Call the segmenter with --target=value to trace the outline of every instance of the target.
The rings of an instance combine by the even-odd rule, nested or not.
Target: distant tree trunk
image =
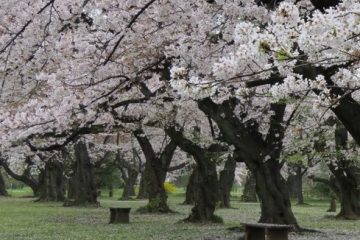
[[[109,193],[109,198],[112,198],[113,196],[113,184],[111,181],[108,185]]]
[[[229,155],[224,167],[224,169],[220,172],[219,183],[219,195],[220,207],[226,208],[230,208],[231,207],[230,202],[230,195],[231,191],[234,181],[235,175],[236,163],[235,159],[231,156]]]
[[[241,197],[241,201],[246,202],[257,202],[256,189],[256,181],[254,175],[250,172],[252,171],[248,171],[248,174],[247,174],[244,186],[243,194]]]
[[[53,160],[49,160],[49,161],[45,163],[45,168],[41,172],[39,176],[39,196],[38,201],[65,201],[65,189],[64,168],[62,163]]]
[[[94,205],[98,206],[99,204],[97,200],[97,191],[95,182],[94,169],[94,165],[91,163],[86,144],[80,140],[74,145],[75,153],[75,157],[74,174],[71,183],[73,183],[74,196],[74,200],[68,205]]]
[[[185,202],[184,200],[183,204],[192,205],[194,204],[195,200],[195,193],[196,191],[195,180],[197,172],[197,171],[196,167],[194,167],[192,172],[189,178],[186,189]]]
[[[67,198],[70,199],[74,199],[75,197],[75,185],[74,180],[72,175],[67,181],[66,185],[67,187]]]
[[[289,191],[290,196],[297,199],[297,204],[302,205],[300,204],[304,204],[303,189],[303,185],[302,181],[303,173],[302,168],[299,166],[294,166],[295,174],[290,174],[287,180],[287,184]]]
[[[328,210],[326,211],[329,212],[336,212],[336,199],[334,195],[331,199],[330,204],[330,206]]]
[[[1,167],[0,169],[0,196],[7,196],[8,194],[6,190],[6,187],[5,182],[2,175],[1,171]]]
[[[147,171],[145,167],[145,170],[141,173],[141,177],[139,187],[138,196],[137,194],[137,199],[148,199],[149,195],[148,196],[147,186],[145,178],[145,174],[146,174],[145,172]]]
[[[135,196],[135,187],[134,189],[138,176],[139,172],[138,171],[131,168],[123,169],[123,171],[124,171],[122,175],[125,183],[121,199],[123,200],[130,199],[131,196]],[[127,173],[124,172],[126,171]]]

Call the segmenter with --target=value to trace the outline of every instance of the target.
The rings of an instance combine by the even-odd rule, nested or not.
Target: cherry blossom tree
[[[257,190],[262,206],[262,215],[260,221],[298,225],[293,215],[284,179],[279,171],[283,165],[279,160],[286,129],[297,110],[296,104],[286,104],[285,98],[302,99],[312,93],[316,95],[313,99],[314,105],[327,105],[360,144],[360,131],[357,125],[360,119],[360,108],[357,95],[359,72],[359,4],[356,0],[332,1],[323,4],[319,1],[235,1],[231,0],[203,1],[147,0],[118,2],[109,0],[98,1],[84,0],[78,1],[37,0],[33,1],[6,1],[0,10],[0,56],[2,85],[0,115],[1,148],[6,151],[26,142],[31,151],[48,151],[58,149],[76,140],[79,135],[123,130],[139,132],[138,122],[145,124],[159,124],[176,138],[183,136],[167,122],[174,114],[174,104],[182,104],[181,100],[193,99],[204,114],[199,119],[212,119],[216,124],[223,138],[230,145],[234,145],[240,157],[254,174],[257,181]],[[199,156],[197,161],[200,167],[211,163]],[[143,134],[139,133],[137,137],[146,145]],[[185,144],[187,138],[182,138],[177,144]],[[175,118],[171,124],[182,122]]]

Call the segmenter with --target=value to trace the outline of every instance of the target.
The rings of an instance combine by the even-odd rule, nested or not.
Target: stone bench
[[[272,224],[258,223],[242,223],[242,224],[245,228],[245,240],[288,240],[288,234],[293,228],[293,226],[289,225]]]
[[[129,223],[129,215],[131,208],[110,208],[110,224],[123,223]]]

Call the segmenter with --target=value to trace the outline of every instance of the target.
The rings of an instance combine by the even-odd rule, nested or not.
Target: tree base
[[[336,219],[347,220],[360,220],[360,215],[352,214],[345,214],[339,213],[336,217]]]
[[[177,213],[177,212],[172,210],[168,208],[167,209],[161,208],[148,207],[150,206],[148,205],[141,207],[136,210],[137,213],[144,214],[150,214],[148,213],[157,214],[162,214]]]
[[[93,207],[97,208],[100,207],[100,203],[98,202],[91,203],[89,202],[82,202],[82,203],[70,200],[66,200],[63,205],[65,207],[78,207],[76,206],[85,207]]]
[[[213,215],[207,219],[202,218],[198,216],[191,215],[188,217],[184,219],[179,221],[181,223],[191,223],[208,224],[206,223],[212,224],[216,223],[217,224],[222,224],[224,223],[222,218],[221,217],[214,214],[215,215]]]

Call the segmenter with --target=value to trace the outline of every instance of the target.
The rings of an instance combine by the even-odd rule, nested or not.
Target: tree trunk
[[[75,153],[75,158],[74,173],[72,181],[73,185],[74,194],[74,198],[73,202],[70,202],[69,205],[94,205],[98,206],[99,204],[97,200],[97,191],[95,181],[94,170],[94,166],[91,162],[90,159],[85,142],[80,140],[74,145]]]
[[[137,199],[148,199],[149,195],[148,196],[147,186],[145,178],[146,173],[145,175],[146,170],[147,171],[145,167],[145,170],[142,172],[140,181],[138,195],[137,194]]]
[[[7,196],[8,194],[6,190],[6,187],[5,182],[2,175],[1,168],[0,169],[0,196]]]
[[[168,143],[160,154],[156,154],[149,140],[146,135],[142,129],[139,129],[133,132],[146,158],[144,176],[146,187],[149,197],[149,201],[146,207],[148,212],[156,212],[165,213],[172,212],[169,207],[167,201],[167,196],[166,192],[164,188],[164,183],[166,176],[167,171],[169,167],[175,150],[177,146],[172,140]]]
[[[109,198],[112,198],[113,196],[113,184],[111,181],[108,185],[109,194]]]
[[[335,133],[335,142],[337,153],[337,159],[335,163],[331,161],[328,165],[329,169],[334,175],[340,187],[341,199],[341,208],[340,212],[337,217],[345,219],[360,219],[360,168],[350,160],[347,159],[347,156],[340,151],[347,148],[347,143],[348,139],[347,135],[347,131],[343,124],[337,123]]]
[[[251,171],[248,171],[248,174],[245,181],[244,187],[243,194],[241,197],[241,201],[246,202],[257,202],[256,189],[256,182],[254,174],[251,173]]]
[[[131,197],[136,195],[134,186],[135,186],[138,176],[138,171],[128,168],[127,171],[127,177],[123,178],[125,183],[121,199],[122,200],[130,199]]]
[[[337,181],[340,186],[340,191],[341,197],[340,199],[341,203],[341,207],[340,212],[337,217],[339,218],[352,220],[355,219],[360,219],[360,169],[355,166],[351,166],[343,169],[342,167],[335,169],[332,167],[330,168],[335,176]]]
[[[37,180],[31,176],[30,172],[30,168],[26,168],[23,174],[21,175],[17,174],[4,162],[0,161],[1,167],[2,165],[4,169],[8,175],[16,180],[21,182],[25,184],[31,188],[35,197],[37,197],[39,194],[39,184]]]
[[[64,170],[63,164],[59,162],[51,160],[45,163],[45,168],[41,172],[39,176],[39,196],[38,201],[65,201],[65,191]]]
[[[360,118],[360,104],[352,98],[350,94],[341,97],[339,103],[332,110],[341,122],[350,133],[356,142],[360,145],[360,130],[359,126]]]
[[[285,134],[284,117],[286,105],[282,103],[271,103],[270,110],[274,112],[270,118],[269,127],[265,139],[262,133],[260,133],[258,123],[255,121],[250,120],[245,123],[238,118],[234,112],[238,103],[238,99],[232,98],[220,104],[214,103],[209,97],[198,102],[199,108],[216,122],[225,141],[235,146],[240,158],[242,159],[255,176],[256,182],[256,189],[261,205],[261,217],[259,221],[265,223],[288,224],[294,225],[296,229],[299,229],[296,219],[291,209],[290,199],[285,181],[280,172],[282,165],[279,161],[280,154],[282,149],[282,142]]]
[[[332,199],[331,197],[330,206],[328,210],[326,211],[329,212],[336,212],[336,199],[333,195]]]
[[[188,205],[193,205],[195,201],[195,193],[197,190],[196,191],[195,180],[197,172],[197,171],[196,167],[194,167],[192,172],[189,178],[186,189],[185,202],[184,200],[183,204]]]
[[[224,169],[220,172],[219,185],[219,197],[220,207],[226,208],[230,208],[231,207],[230,202],[230,195],[231,191],[234,181],[235,175],[236,163],[235,159],[231,156],[229,156],[225,164]]]
[[[74,199],[75,197],[75,185],[73,176],[71,177],[67,180],[67,185],[66,183],[67,189],[67,198],[70,199]]]
[[[287,180],[287,184],[289,191],[290,197],[292,198],[296,198],[297,200],[297,204],[302,205],[300,204],[304,204],[303,189],[303,184],[302,179],[303,175],[302,168],[298,166],[294,166],[295,174],[290,174]]]
[[[161,163],[160,163],[159,159],[153,159],[149,161],[146,161],[145,165],[147,165],[148,169],[147,173],[145,177],[146,182],[145,182],[149,197],[149,201],[147,205],[147,210],[150,212],[160,212],[162,213],[171,212],[170,208],[168,207],[167,200],[167,195],[164,188],[164,181],[162,181],[161,167]]]
[[[285,179],[281,176],[280,171],[281,167],[279,163],[269,160],[257,168],[253,168],[252,170],[255,176],[256,182],[256,189],[261,205],[261,216],[259,222],[265,223],[269,223],[286,224],[293,225],[297,227],[297,222],[292,212],[290,199]]]
[[[185,219],[185,221],[190,222],[217,222],[221,220],[215,216],[214,213],[218,196],[218,184],[216,166],[215,162],[208,158],[206,158],[206,154],[201,158],[193,156],[197,161],[197,174],[194,175],[194,184],[196,187],[194,198],[195,204],[191,211],[192,211],[188,218]]]
[[[194,183],[196,190],[194,196],[195,204],[190,215],[183,221],[190,222],[196,222],[200,223],[209,222],[222,222],[222,219],[218,217],[214,214],[218,197],[219,189],[216,167],[216,158],[220,152],[225,150],[218,144],[212,144],[210,147],[206,148],[201,147],[183,136],[182,130],[178,130],[173,126],[166,129],[166,132],[171,138],[182,150],[192,155],[196,162],[196,171],[194,175]]]

